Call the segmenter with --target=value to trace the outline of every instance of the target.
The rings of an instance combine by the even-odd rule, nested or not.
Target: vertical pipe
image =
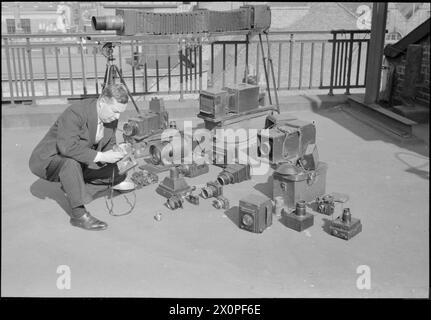
[[[59,66],[58,49],[58,47],[55,47],[55,51],[56,65],[57,74],[58,88],[58,95],[61,96],[62,96],[61,91],[61,82]]]
[[[356,82],[356,86],[360,85],[359,84],[360,65],[361,57],[361,53],[362,43],[360,40],[358,43],[358,54],[357,65]]]
[[[27,48],[27,54],[29,61],[30,82],[31,84],[32,102],[34,102],[35,96],[34,77],[33,71],[32,56],[31,52],[30,39],[28,38],[26,38]]]
[[[288,89],[292,88],[291,87],[292,73],[292,64],[293,48],[294,44],[293,39],[293,32],[290,36],[289,54],[289,62],[288,79]]]
[[[313,87],[312,86],[313,74],[314,56],[314,42],[312,42],[311,45],[311,57],[310,66],[309,83],[309,88]]]
[[[81,66],[83,81],[83,87],[84,95],[87,95],[86,75],[85,61],[84,58],[84,48],[82,40],[82,36],[80,39],[80,52],[81,62]]]
[[[279,43],[278,60],[278,81],[277,89],[281,88],[280,87],[281,82],[281,78],[282,60],[282,42]]]
[[[352,32],[350,33],[349,50],[348,64],[347,81],[347,86],[345,94],[350,95],[351,75],[352,63],[353,47],[353,43],[354,33]]]
[[[302,79],[303,63],[303,50],[304,44],[305,43],[301,42],[300,47],[300,58],[299,75],[299,82],[298,89],[301,89],[302,87]]]
[[[71,49],[69,45],[68,50],[68,54],[69,70],[70,81],[71,89],[71,93],[72,97],[74,95],[73,84],[73,77],[72,70],[71,53]]]
[[[10,57],[8,39],[6,38],[4,38],[5,51],[6,55],[7,69],[8,76],[8,80],[10,96],[12,104],[14,104],[15,100],[14,99],[14,94],[12,80],[11,64],[9,63],[11,62]]]
[[[93,47],[93,61],[94,65],[95,79],[96,94],[98,95],[99,94],[98,83],[98,77],[97,64],[96,51],[96,47]]]
[[[322,42],[321,59],[320,76],[320,87],[324,86],[323,85],[323,77],[324,71],[325,53],[325,44],[326,43]]]
[[[333,97],[334,76],[335,53],[336,37],[336,33],[333,33],[332,48],[331,66],[330,79],[330,86],[328,95]]]

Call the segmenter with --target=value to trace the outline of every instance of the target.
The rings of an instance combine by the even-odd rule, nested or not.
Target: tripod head
[[[107,42],[102,46],[101,50],[101,54],[109,60],[107,61],[114,61],[115,59],[113,55],[114,50],[115,46],[122,44],[119,42]]]

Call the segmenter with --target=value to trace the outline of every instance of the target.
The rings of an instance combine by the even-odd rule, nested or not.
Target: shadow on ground
[[[30,191],[32,195],[38,198],[43,200],[47,198],[53,200],[63,209],[65,213],[71,216],[72,212],[69,202],[65,194],[62,190],[59,182],[52,182],[41,179],[37,179],[30,187]],[[93,197],[93,201],[99,198],[104,197],[109,197],[110,193],[107,187],[90,185],[86,185]],[[115,191],[114,190],[113,198],[125,193]]]
[[[314,112],[333,121],[342,127],[348,130],[365,141],[374,141],[378,140],[387,143],[394,144],[401,148],[411,151],[413,153],[403,153],[403,156],[418,157],[415,153],[422,155],[425,162],[421,166],[416,166],[409,163],[402,159],[399,154],[394,154],[394,157],[410,167],[406,171],[417,175],[425,179],[429,179],[429,173],[420,169],[429,165],[429,146],[426,142],[422,143],[412,143],[414,144],[404,143],[394,138],[393,138],[382,132],[376,133],[375,129],[369,130],[364,130],[362,125],[349,125],[350,121],[346,121],[346,117],[350,117],[347,113],[343,112],[342,105],[330,108],[319,108],[318,102],[305,95],[304,98],[310,101],[311,107]],[[319,99],[324,100],[325,96],[317,95]]]

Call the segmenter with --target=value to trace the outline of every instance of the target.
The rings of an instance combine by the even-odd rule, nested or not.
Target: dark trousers
[[[117,164],[107,164],[99,169],[94,169],[80,163],[73,159],[64,157],[57,154],[51,161],[47,169],[47,180],[49,181],[60,182],[65,193],[67,194],[71,207],[74,208],[90,203],[93,199],[94,195],[102,191],[107,190],[112,181],[113,171],[114,171],[114,185],[124,181],[127,175],[119,175]]]

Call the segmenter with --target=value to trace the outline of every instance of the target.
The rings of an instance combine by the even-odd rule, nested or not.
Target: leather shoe
[[[105,222],[101,221],[94,217],[88,212],[85,213],[85,214],[78,218],[71,217],[70,222],[73,227],[74,226],[82,228],[82,229],[95,231],[104,230],[109,226]]]

